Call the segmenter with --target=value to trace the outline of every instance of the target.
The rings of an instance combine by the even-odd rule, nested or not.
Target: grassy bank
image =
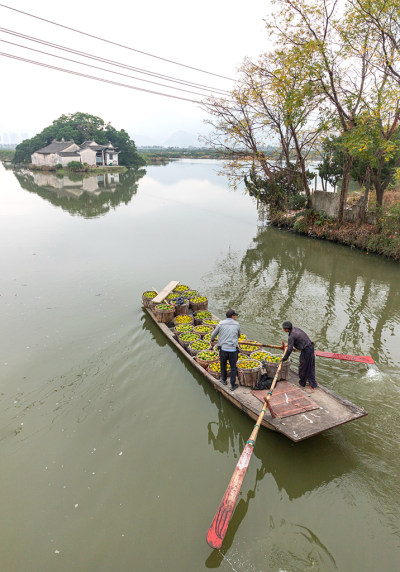
[[[5,161],[7,162],[12,161],[13,157],[14,157],[15,151],[14,150],[4,149],[0,149],[0,161]]]
[[[123,166],[93,167],[71,168],[65,167],[61,168],[41,166],[37,166],[31,164],[26,167],[33,171],[37,171],[47,173],[51,172],[57,176],[86,175],[90,175],[102,173],[113,173],[117,172],[119,173],[127,171],[127,167]],[[16,165],[16,167],[24,167],[24,165]]]
[[[370,210],[375,211],[378,216],[378,221],[376,225],[368,224],[357,224],[349,221],[339,227],[336,220],[329,218],[324,214],[311,209],[299,211],[286,211],[273,214],[270,218],[270,222],[275,226],[292,230],[300,234],[320,239],[331,241],[361,249],[367,252],[385,256],[394,260],[400,262],[400,190],[396,190],[389,193],[382,209],[378,210],[373,198],[370,204]]]

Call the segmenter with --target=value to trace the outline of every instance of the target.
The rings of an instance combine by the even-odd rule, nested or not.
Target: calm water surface
[[[1,572],[53,572],[201,571],[214,568],[224,571],[397,571],[400,557],[400,481],[399,477],[400,391],[400,266],[375,256],[271,228],[262,221],[250,196],[228,190],[226,179],[217,175],[220,164],[208,161],[181,161],[147,168],[147,173],[62,181],[25,172],[16,174],[0,165],[1,314],[0,375],[1,500],[0,549]],[[262,429],[222,551],[212,551],[205,542],[206,533],[254,423],[218,395],[168,344],[141,307],[141,292],[153,287],[159,289],[175,278],[208,295],[211,309],[221,317],[229,306],[239,311],[242,329],[250,338],[275,343],[282,341],[281,321],[288,318],[310,333],[318,349],[373,356],[378,367],[319,358],[317,362],[318,381],[369,411],[369,416],[296,445],[278,434]]]

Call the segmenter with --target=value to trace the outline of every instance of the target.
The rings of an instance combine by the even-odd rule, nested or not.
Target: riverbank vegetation
[[[54,166],[40,166],[29,164],[30,171],[53,172],[59,177],[66,176],[72,177],[74,174],[80,176],[104,173],[115,172],[119,173],[124,172],[129,168],[121,165],[117,166],[92,166],[86,163],[82,163],[78,161],[72,161],[66,166],[62,166],[62,164],[58,164]]]
[[[9,162],[13,159],[15,152],[14,150],[6,149],[0,149],[0,161],[3,162]]]
[[[400,162],[400,42],[399,38],[400,4],[393,0],[347,0],[340,4],[334,0],[275,0],[266,26],[275,46],[274,51],[262,54],[257,61],[244,59],[239,79],[228,98],[210,98],[203,102],[203,108],[209,113],[210,135],[202,140],[209,146],[228,155],[227,169],[233,184],[242,178],[250,194],[268,205],[271,218],[276,224],[291,224],[295,230],[343,242],[398,259],[400,211],[399,197],[393,190],[398,182]],[[327,201],[335,206],[333,219],[326,215],[331,209],[318,213],[312,188],[313,175],[307,168],[310,159],[319,156],[319,173]],[[356,214],[349,220],[349,184],[352,177],[359,183]],[[279,147],[278,160],[272,160],[263,150],[271,141]],[[388,205],[385,199],[389,194],[394,204]]]
[[[161,163],[182,158],[203,159],[225,159],[225,154],[221,151],[216,149],[198,148],[191,147],[187,148],[181,147],[170,147],[166,148],[162,147],[148,147],[146,148],[139,148],[139,153],[145,158],[148,163]]]
[[[187,148],[181,147],[170,147],[166,148],[160,147],[150,147],[146,148],[139,148],[138,151],[148,164],[166,164],[171,161],[179,159],[204,159],[223,160],[229,158],[229,154],[222,150],[211,148],[199,148],[191,147]],[[270,150],[272,156],[273,149]]]
[[[385,256],[400,262],[400,190],[394,190],[386,192],[382,207],[378,207],[375,194],[372,193],[369,212],[373,214],[379,210],[380,214],[375,224],[364,222],[356,224],[348,221],[338,225],[336,219],[328,216],[323,212],[318,212],[313,209],[274,211],[271,215],[271,223],[281,228],[286,228],[307,236],[336,242],[361,249],[367,252]]]

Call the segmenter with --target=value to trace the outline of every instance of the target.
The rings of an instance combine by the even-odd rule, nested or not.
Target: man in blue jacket
[[[231,371],[230,373],[231,391],[233,391],[239,386],[236,383],[236,364],[238,356],[238,341],[240,334],[240,324],[236,321],[237,313],[233,310],[228,310],[226,313],[226,319],[219,322],[218,326],[213,330],[211,337],[211,342],[213,342],[218,334],[218,347],[220,355],[221,375],[221,382],[225,385],[227,385],[227,362],[229,361]]]

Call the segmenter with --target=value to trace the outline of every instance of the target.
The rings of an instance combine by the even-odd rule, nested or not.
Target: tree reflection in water
[[[263,326],[263,330],[258,327],[269,343],[274,336],[280,342],[282,335],[281,324],[286,318],[308,331],[313,337],[317,349],[343,353],[359,354],[368,353],[382,364],[391,365],[396,361],[400,364],[400,356],[392,356],[384,341],[385,336],[394,335],[395,328],[400,327],[400,290],[398,280],[398,268],[383,259],[326,242],[303,237],[273,228],[262,228],[243,256],[230,252],[203,278],[208,284],[209,291],[220,308],[233,307],[248,321]]]
[[[72,174],[60,177],[53,173],[47,173],[25,170],[13,171],[23,189],[37,194],[54,205],[68,212],[72,215],[87,218],[94,218],[105,215],[112,209],[123,203],[127,205],[138,191],[138,182],[147,172],[143,169],[130,169],[125,172],[119,173],[108,172],[91,175]]]

